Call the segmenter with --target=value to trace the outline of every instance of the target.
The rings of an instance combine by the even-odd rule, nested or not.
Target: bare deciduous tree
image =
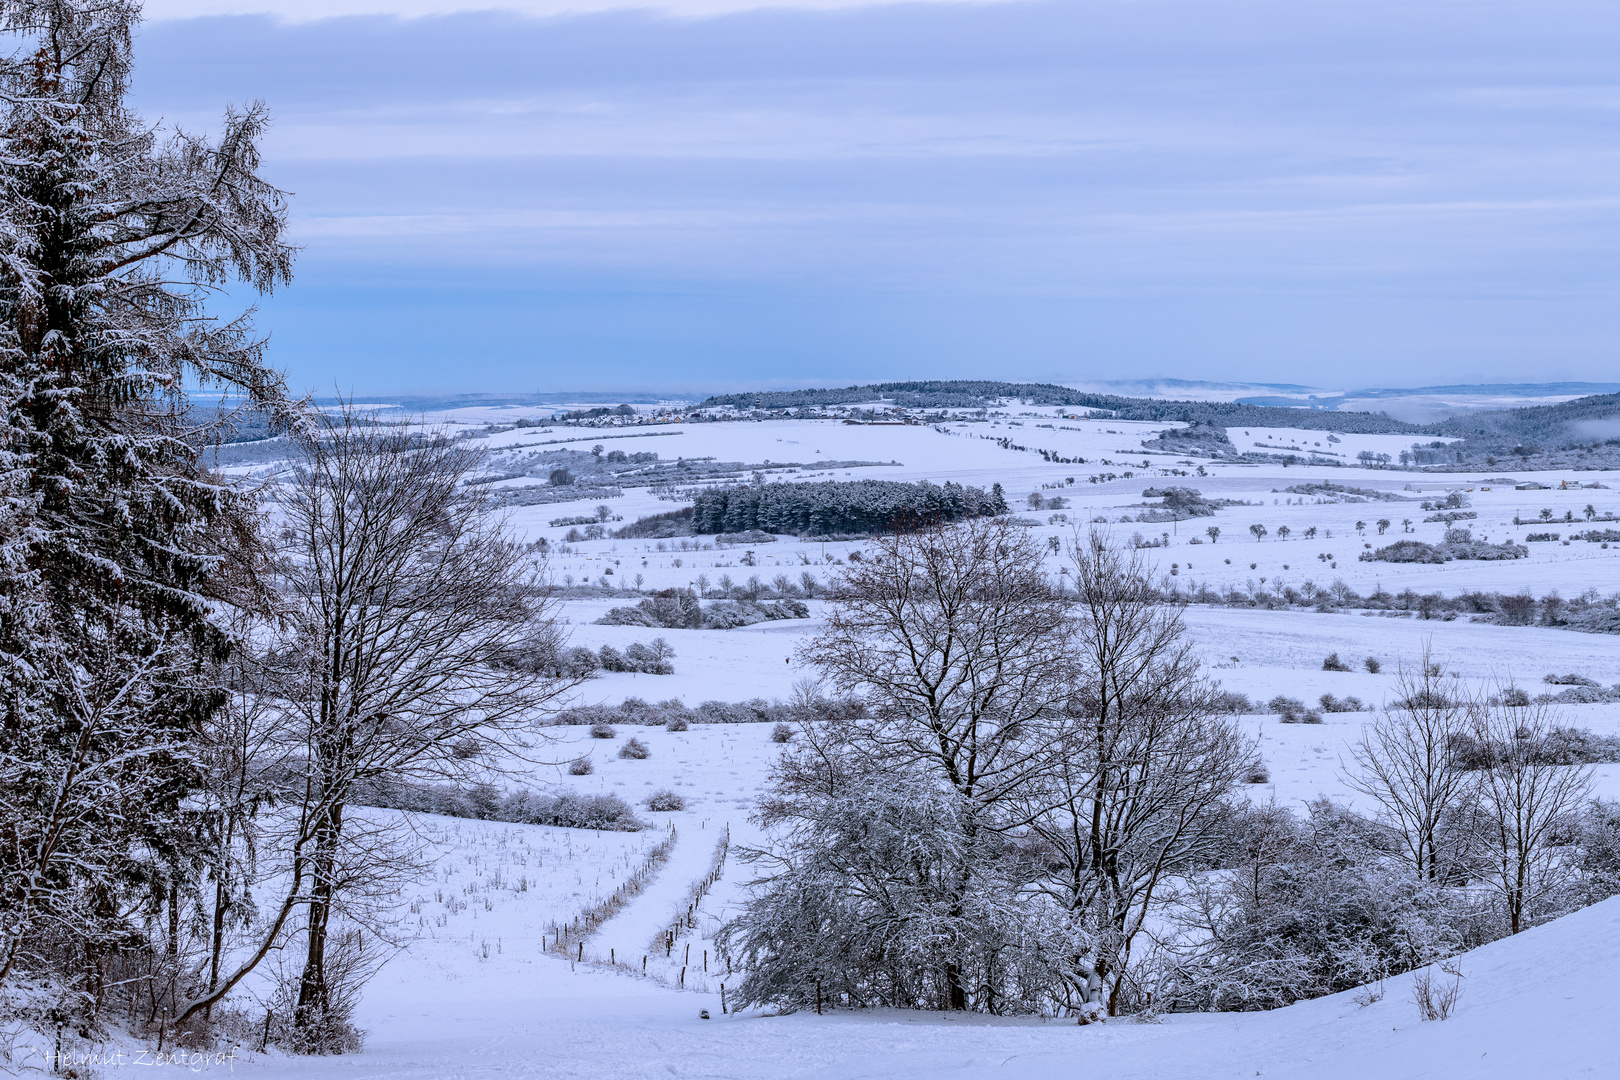
[[[823,631],[799,652],[839,691],[865,696],[873,718],[850,725],[849,734],[868,754],[919,768],[953,791],[961,801],[960,824],[970,849],[982,832],[1009,824],[1003,809],[1041,760],[1034,728],[1057,715],[1069,695],[1071,621],[1066,604],[1045,579],[1040,550],[1024,530],[1001,519],[979,518],[955,526],[901,532],[878,541],[875,551],[844,574]],[[959,970],[947,968],[947,1006],[965,1009],[968,995]],[[972,866],[961,866],[953,889],[959,900],[968,894]]]
[[[1050,726],[1034,783],[1022,794],[1031,811],[1027,817],[1063,869],[1055,888],[1064,907],[1090,931],[1094,952],[1071,959],[1082,1022],[1097,1015],[1106,988],[1108,1013],[1116,1015],[1123,1002],[1133,943],[1142,932],[1167,878],[1206,856],[1218,837],[1221,803],[1254,755],[1252,743],[1215,708],[1215,688],[1201,676],[1177,608],[1161,603],[1139,552],[1120,551],[1097,531],[1071,545],[1079,611],[1074,640],[1079,685],[1060,723]]]
[[[297,1028],[315,1029],[325,1022],[330,1003],[324,949],[341,882],[345,809],[354,785],[371,779],[456,774],[467,768],[466,743],[486,743],[498,748],[530,726],[566,684],[547,675],[502,667],[501,660],[544,624],[547,594],[531,555],[507,537],[504,528],[462,484],[482,454],[439,434],[384,428],[349,406],[328,417],[310,440],[282,501],[287,524],[286,593],[295,630],[297,686],[293,700],[306,747],[305,804],[313,822],[304,963],[294,1018]]]
[[[1359,771],[1345,773],[1346,785],[1374,800],[1386,821],[1399,835],[1405,855],[1420,877],[1432,882],[1444,882],[1463,846],[1445,842],[1444,832],[1460,812],[1473,804],[1475,779],[1456,757],[1458,739],[1470,734],[1470,703],[1458,698],[1454,689],[1447,686],[1428,648],[1424,650],[1416,672],[1403,664],[1399,669],[1396,703],[1377,718],[1367,723],[1359,740],[1350,749]]]
[[[1568,879],[1573,869],[1554,844],[1554,831],[1560,823],[1568,819],[1591,794],[1591,771],[1587,766],[1566,764],[1550,744],[1557,728],[1548,705],[1515,706],[1498,703],[1479,704],[1474,711],[1474,737],[1489,756],[1488,767],[1480,771],[1479,802],[1484,821],[1485,876],[1500,897],[1511,934],[1517,934],[1536,913],[1537,906],[1551,898]]]
[[[303,963],[292,1018],[295,1037],[312,1050],[344,1043],[343,1018],[333,1011],[342,993],[329,982],[326,949],[335,916],[412,865],[387,828],[347,813],[356,787],[370,781],[454,778],[488,756],[467,749],[514,750],[553,700],[575,683],[552,666],[514,663],[513,656],[537,642],[552,653],[558,641],[542,570],[533,553],[515,542],[462,481],[480,461],[480,452],[438,434],[385,426],[347,406],[323,418],[303,445],[303,457],[280,492],[282,597],[286,627],[272,651],[285,718],[282,733],[296,764],[285,833],[276,839],[291,881],[258,947],[231,975],[210,980],[214,988],[188,1005],[185,1016],[211,1005],[264,958],[296,909],[306,912],[302,930]]]

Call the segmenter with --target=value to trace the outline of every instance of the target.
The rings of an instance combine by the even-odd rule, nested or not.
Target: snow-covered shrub
[[[1381,671],[1381,663],[1376,657],[1368,656],[1363,663],[1365,670],[1369,673],[1378,675]]]
[[[1364,705],[1357,697],[1348,695],[1342,699],[1337,698],[1331,694],[1323,694],[1319,700],[1319,705],[1322,712],[1331,713],[1363,711]]]
[[[772,741],[776,743],[787,743],[792,739],[794,732],[793,726],[785,722],[778,722],[773,727],[771,734]]]
[[[602,669],[609,672],[624,672],[634,670],[627,662],[623,654],[611,646],[605,645],[600,648],[598,655]]]
[[[605,794],[591,795],[567,793],[556,796],[538,795],[525,791],[510,795],[503,805],[501,819],[520,823],[612,831],[639,831],[647,826],[636,818],[630,806],[617,796]]]
[[[1347,672],[1351,670],[1351,666],[1341,660],[1337,652],[1332,652],[1323,661],[1322,668],[1324,671],[1343,672]]]
[[[1580,873],[1586,903],[1594,903],[1620,893],[1620,801],[1598,799],[1589,804],[1579,821],[1576,836],[1576,867]]]
[[[1574,765],[1620,762],[1620,736],[1596,734],[1588,730],[1553,726],[1527,748],[1521,745],[1518,751],[1527,754],[1526,760],[1537,765]],[[1451,745],[1451,758],[1462,768],[1473,770],[1490,768],[1504,752],[1502,745],[1471,733],[1453,738]]]
[[[1251,713],[1255,711],[1255,707],[1246,694],[1238,692],[1222,690],[1215,693],[1212,703],[1215,712],[1227,715],[1242,715]]]
[[[1553,702],[1569,704],[1583,704],[1600,703],[1614,699],[1620,695],[1600,687],[1571,686],[1555,694],[1539,694],[1535,700],[1539,702]]]
[[[1302,724],[1310,724],[1319,725],[1324,723],[1322,716],[1317,710],[1308,710],[1299,717],[1298,722]]]
[[[582,755],[570,762],[567,772],[571,775],[578,776],[591,775],[594,771],[594,766],[590,756]]]
[[[1461,993],[1463,974],[1455,967],[1442,963],[1439,970],[1451,980],[1436,979],[1432,968],[1426,968],[1414,977],[1414,1002],[1417,1006],[1421,1021],[1442,1021],[1449,1018]]]
[[[1269,771],[1263,760],[1257,757],[1248,769],[1243,777],[1243,783],[1253,785],[1265,784],[1270,782]]]
[[[1394,563],[1443,563],[1447,561],[1446,555],[1440,548],[1419,541],[1403,540],[1376,550],[1363,552],[1358,558],[1362,561],[1382,561]]]
[[[623,759],[642,760],[650,757],[650,749],[647,745],[636,738],[632,737],[622,744],[618,752],[618,756]]]
[[[625,625],[657,628],[665,626],[650,610],[640,605],[615,607],[596,620],[596,625]],[[651,601],[642,601],[643,606]]]
[[[689,721],[683,710],[682,713],[668,715],[664,725],[665,729],[672,732],[683,732],[689,730]]]
[[[1306,711],[1306,707],[1303,702],[1298,699],[1280,695],[1276,695],[1265,704],[1268,712],[1278,715],[1282,723],[1300,723],[1300,718]]]
[[[1581,675],[1572,673],[1564,674],[1548,673],[1543,680],[1546,684],[1555,685],[1585,687],[1597,687],[1601,685],[1596,681]]]
[[[684,797],[668,789],[661,789],[648,796],[645,802],[648,809],[655,812],[671,812],[684,810],[686,805]]]
[[[1243,809],[1233,819],[1234,843],[1226,861],[1232,873],[1201,878],[1179,916],[1189,933],[1178,952],[1164,991],[1171,1008],[1250,1010],[1274,1008],[1386,978],[1447,957],[1478,940],[1477,912],[1464,890],[1445,890],[1423,882],[1392,858],[1388,831],[1333,804],[1317,801],[1304,821],[1279,808]]]
[[[591,738],[602,739],[612,739],[616,737],[617,733],[615,728],[610,724],[603,722],[599,722],[592,725],[589,733]]]
[[[290,1053],[313,1055],[356,1054],[363,1049],[365,1033],[352,1022],[362,988],[384,958],[374,955],[376,946],[367,946],[368,937],[374,943],[377,935],[368,935],[355,928],[330,932],[326,942],[324,971],[327,993],[326,1005],[301,1023],[294,1023],[295,1008],[300,997],[301,971],[297,966],[285,966],[276,971],[269,998],[268,1021],[258,1037]]]
[[[662,675],[674,674],[674,667],[669,661],[674,655],[674,651],[663,638],[656,638],[651,645],[644,645],[638,642],[628,646],[624,655],[627,669],[640,673]]]

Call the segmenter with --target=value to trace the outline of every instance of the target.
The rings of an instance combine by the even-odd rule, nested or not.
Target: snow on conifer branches
[[[191,410],[188,387],[215,387],[289,427],[299,416],[247,315],[217,322],[205,302],[232,279],[266,291],[290,281],[294,250],[287,239],[284,195],[258,174],[265,107],[228,112],[218,140],[149,128],[126,104],[139,6],[122,0],[53,0],[0,6],[0,384],[0,428],[5,482],[0,583],[0,684],[9,716],[0,744],[0,827],[17,840],[0,858],[0,979],[25,972],[101,1003],[102,990],[84,987],[84,959],[114,948],[124,963],[139,942],[164,942],[142,979],[172,989],[180,972],[181,911],[203,872],[218,862],[216,809],[197,810],[206,767],[195,744],[225,698],[217,668],[233,644],[218,602],[263,602],[262,556],[250,497],[200,470],[196,453],[213,429]]]

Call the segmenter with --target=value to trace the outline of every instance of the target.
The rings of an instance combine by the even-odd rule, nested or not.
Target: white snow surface
[[[615,740],[592,740],[583,727],[551,728],[538,756],[559,763],[589,752],[596,772],[579,778],[549,764],[504,783],[621,795],[654,829],[622,835],[421,818],[431,877],[399,894],[398,920],[410,943],[366,989],[357,1022],[370,1033],[360,1055],[310,1059],[251,1054],[235,1068],[259,1077],[877,1078],[1075,1077],[1524,1078],[1619,1077],[1620,897],[1463,956],[1460,1007],[1446,1022],[1420,1022],[1409,975],[1386,982],[1382,999],[1362,1007],[1347,993],[1269,1013],[1174,1016],[1156,1024],[1114,1020],[1103,1025],[889,1012],[722,1015],[713,934],[740,901],[752,869],[734,853],[666,959],[651,943],[684,909],[727,828],[737,848],[759,841],[749,816],[779,750],[766,725],[695,725],[685,733],[620,724]],[[1405,565],[1357,561],[1363,546],[1442,536],[1419,504],[1460,488],[1472,502],[1474,535],[1521,541],[1544,507],[1559,521],[1533,530],[1579,531],[1589,502],[1599,516],[1620,511],[1620,472],[1442,474],[1273,464],[1219,465],[1144,453],[1140,441],[1171,425],[1063,418],[1051,409],[991,423],[877,427],[779,420],[605,432],[525,428],[492,436],[493,448],[578,437],[568,444],[741,462],[804,462],[787,480],[874,478],[1003,485],[1010,503],[1044,542],[1104,516],[1117,539],[1170,532],[1170,546],[1143,552],[1185,585],[1248,588],[1344,582],[1357,590],[1584,592],[1620,590],[1620,545],[1533,543],[1528,560]],[[1354,695],[1375,707],[1393,698],[1400,664],[1412,665],[1425,647],[1469,690],[1513,683],[1539,694],[1545,673],[1578,673],[1607,686],[1620,683],[1620,641],[1555,628],[1192,606],[1184,617],[1211,676],[1254,699]],[[606,674],[579,689],[577,702],[783,698],[807,671],[795,651],[819,626],[823,602],[810,601],[811,617],[714,632],[593,625],[607,609],[637,597],[568,601],[560,610],[574,644],[595,648],[663,637],[675,648],[673,676]],[[665,542],[596,540],[560,547],[567,530],[548,521],[593,512],[600,498],[513,509],[510,524],[522,539],[549,538],[553,576],[663,586],[813,573],[825,584],[860,542],[814,543],[787,537],[746,549],[715,547],[712,536]],[[1245,716],[1271,776],[1247,795],[1296,807],[1321,795],[1355,803],[1342,777],[1348,748],[1370,713],[1326,713],[1323,725],[1281,725],[1274,716]],[[674,823],[678,839],[666,864],[643,892],[584,943],[584,964],[541,953],[541,935],[615,888]],[[1235,443],[1328,451],[1351,463],[1362,450],[1398,455],[1410,438],[1278,429],[1230,430]],[[1195,486],[1207,497],[1245,501],[1208,518],[1158,526],[1118,522],[1141,511],[1145,486]],[[638,487],[608,501],[615,526],[681,506]],[[1620,733],[1620,703],[1562,706],[1560,722],[1601,733]],[[1316,480],[1376,490],[1398,500],[1349,502],[1284,490]],[[685,811],[653,814],[642,801],[660,787],[682,794]],[[1620,798],[1620,764],[1594,768],[1594,794]],[[652,748],[647,760],[619,759],[617,747],[633,734]],[[815,460],[898,461],[896,465],[818,471]],[[1062,511],[1024,509],[1030,491],[1070,500]],[[1518,476],[1555,489],[1524,491],[1486,479]],[[1044,463],[1035,450],[1088,458],[1088,465]],[[1323,671],[1326,653],[1337,652],[1355,671]],[[1375,676],[1361,666],[1370,655],[1384,666]],[[1557,490],[1560,481],[1606,485]],[[1032,448],[1004,450],[995,437]]]
[[[1267,1013],[1181,1015],[1156,1024],[1115,1021],[1096,1025],[881,1011],[721,1016],[717,994],[674,991],[641,979],[541,956],[522,964],[484,964],[462,949],[454,976],[445,977],[445,960],[369,990],[360,1019],[371,1030],[366,1051],[353,1057],[316,1059],[263,1056],[237,1066],[260,1077],[450,1078],[783,1078],[1013,1078],[1065,1080],[1095,1070],[1118,1080],[1211,1080],[1246,1077],[1365,1080],[1612,1077],[1620,1073],[1620,1044],[1613,1021],[1620,999],[1611,959],[1620,953],[1620,897],[1459,957],[1463,988],[1456,1011],[1446,1021],[1422,1022],[1412,999],[1412,974],[1386,981],[1382,999],[1364,1007],[1348,992]],[[396,965],[423,965],[420,951]]]

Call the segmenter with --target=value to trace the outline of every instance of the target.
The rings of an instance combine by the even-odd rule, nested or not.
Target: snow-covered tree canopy
[[[258,559],[251,499],[200,470],[196,453],[211,431],[195,420],[187,389],[208,388],[288,426],[296,413],[246,314],[214,319],[206,307],[233,280],[265,292],[290,281],[294,249],[286,240],[285,195],[258,175],[265,106],[227,112],[217,139],[151,128],[126,106],[139,6],[126,0],[0,2],[0,533],[0,690],[5,722],[0,732],[0,813],[8,840],[0,866],[0,978],[46,954],[89,956],[138,941],[136,896],[173,906],[203,825],[188,817],[187,796],[196,781],[196,734],[224,697],[208,667],[227,653],[231,641],[215,614],[218,600],[254,597]]]

